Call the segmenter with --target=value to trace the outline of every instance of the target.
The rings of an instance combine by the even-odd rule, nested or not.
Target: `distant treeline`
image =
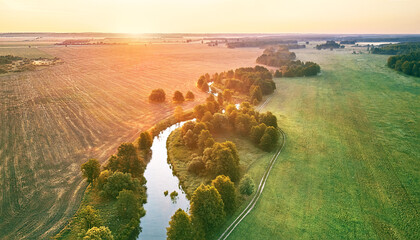
[[[357,42],[354,40],[343,40],[345,41],[341,41],[340,44],[354,44]]]
[[[226,44],[228,48],[232,48],[251,47],[265,47],[269,45],[273,45],[284,44],[289,45],[287,44],[294,45],[292,44],[297,45],[297,41],[295,40],[290,40],[272,39],[239,39],[235,42],[229,42]]]
[[[385,45],[378,47],[372,47],[371,52],[374,54],[383,54],[390,55],[407,54],[415,51],[419,51],[420,49],[420,42],[411,42],[409,43],[405,43],[393,44]]]
[[[328,49],[339,48],[343,48],[345,47],[339,44],[334,41],[326,41],[326,43],[315,46],[317,47],[315,48],[319,50],[324,49]]]
[[[23,58],[15,56],[9,55],[5,55],[7,56],[0,56],[0,65],[9,64],[11,64],[13,61],[22,60]]]
[[[418,51],[407,54],[392,56],[388,58],[387,66],[391,68],[409,75],[420,77],[420,52],[418,49]]]

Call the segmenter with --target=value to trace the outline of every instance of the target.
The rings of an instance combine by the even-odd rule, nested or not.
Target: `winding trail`
[[[281,134],[283,139],[282,143],[277,150],[270,161],[269,165],[260,181],[257,190],[252,199],[247,206],[231,224],[227,228],[221,235],[217,240],[223,240],[227,239],[230,235],[246,216],[253,210],[261,195],[263,191],[267,180],[272,168],[286,143],[286,134],[279,127],[279,131]],[[272,94],[262,105],[257,108],[258,111],[261,111],[273,97]]]

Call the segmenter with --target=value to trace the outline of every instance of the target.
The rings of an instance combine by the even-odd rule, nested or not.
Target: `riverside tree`
[[[190,211],[192,219],[194,225],[201,228],[204,232],[205,236],[207,237],[223,224],[225,218],[224,205],[221,196],[215,187],[202,184],[194,191],[191,200]]]
[[[100,171],[100,165],[97,159],[89,159],[87,162],[81,165],[81,169],[83,176],[84,177],[86,178],[88,183],[92,183],[93,181],[99,177]]]
[[[194,234],[193,228],[190,217],[184,210],[180,209],[178,209],[172,217],[169,223],[169,227],[167,227],[167,239],[170,240],[193,240],[194,238],[193,232]]]
[[[138,143],[140,151],[141,150],[150,150],[151,147],[153,143],[153,139],[151,135],[148,131],[147,131],[140,133],[140,137]]]
[[[229,177],[222,175],[218,175],[212,182],[212,186],[214,186],[220,194],[224,204],[224,208],[225,212],[227,215],[231,215],[235,211],[236,205],[236,198],[237,198],[234,184],[233,183],[230,179]]]
[[[102,226],[100,227],[93,227],[88,230],[85,235],[83,239],[86,240],[114,240],[112,233],[108,227]]]

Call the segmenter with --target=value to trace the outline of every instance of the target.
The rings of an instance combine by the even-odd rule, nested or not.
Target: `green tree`
[[[207,237],[223,224],[225,217],[224,206],[223,201],[221,197],[216,188],[212,186],[208,186],[201,184],[194,192],[191,199],[190,208],[190,212],[193,223],[196,223],[197,226],[201,226],[204,232]]]
[[[244,175],[239,184],[239,190],[241,194],[246,195],[250,195],[254,192],[255,188],[255,185],[253,179],[247,174],[245,175]]]
[[[115,172],[110,176],[108,177],[106,182],[103,187],[103,191],[105,195],[112,198],[116,198],[118,196],[119,192],[123,190],[124,189],[131,190],[137,192],[143,191],[142,190],[142,183],[136,178],[132,178],[130,173]],[[143,182],[145,183],[145,181],[143,178]]]
[[[111,232],[108,227],[102,226],[100,227],[93,227],[88,230],[85,235],[84,240],[114,240],[114,238]]]
[[[142,175],[145,169],[145,165],[143,161],[138,158],[136,150],[132,143],[122,143],[118,148],[117,156],[118,166],[118,170],[125,173],[130,173],[135,177],[143,176]]]
[[[179,91],[175,91],[173,96],[173,100],[174,102],[181,103],[185,101],[183,94]]]
[[[117,208],[118,214],[121,219],[127,219],[138,218],[144,215],[144,210],[139,205],[139,201],[136,196],[132,190],[128,190],[124,189],[119,192],[117,199]]]
[[[76,220],[78,224],[82,231],[82,232],[86,232],[89,229],[93,227],[97,227],[101,226],[102,222],[100,217],[98,211],[91,206],[89,205],[81,208],[81,210],[77,213]]]
[[[193,240],[194,238],[193,232],[193,227],[192,225],[190,216],[183,210],[182,209],[178,209],[172,217],[169,223],[169,227],[167,227],[167,239],[170,240]]]
[[[276,128],[278,127],[277,120],[276,116],[274,115],[269,111],[265,112],[267,113],[260,114],[260,123],[264,123],[267,127],[270,126],[274,126],[272,127]]]
[[[259,101],[258,102],[262,101],[262,98],[263,94],[261,89],[260,86],[252,86],[250,89],[250,96],[252,101],[255,100]]]
[[[267,127],[264,123],[261,123],[261,124],[254,126],[251,128],[250,135],[251,140],[256,144],[259,144],[262,136],[263,136]]]
[[[153,143],[153,138],[151,134],[147,131],[141,133],[138,141],[139,149],[142,150],[150,150],[151,147]]]
[[[112,175],[113,174],[112,172],[108,170],[105,170],[101,172],[97,180],[97,187],[99,190],[103,190],[103,187],[107,181],[108,177]]]
[[[266,128],[266,129],[263,136],[261,138],[259,146],[264,150],[268,152],[273,150],[277,145],[278,140],[279,136],[278,132],[274,127],[270,126]]]
[[[229,215],[233,214],[235,210],[236,206],[236,198],[237,198],[234,184],[233,183],[230,179],[229,177],[223,175],[219,175],[212,181],[212,185],[216,188],[219,193],[220,194],[224,204],[224,209],[226,214]]]
[[[87,162],[81,165],[81,169],[83,176],[84,177],[86,178],[88,183],[92,183],[93,181],[99,177],[100,171],[100,165],[97,159],[89,159]]]
[[[220,175],[224,175],[229,176],[232,181],[238,180],[239,176],[239,156],[235,144],[229,141],[221,143],[218,142],[214,143],[213,147],[206,149],[203,153],[203,161],[205,161],[208,172],[214,176]]]

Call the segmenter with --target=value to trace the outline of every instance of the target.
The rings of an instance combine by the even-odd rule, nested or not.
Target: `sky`
[[[420,33],[420,0],[300,0],[0,0],[0,32],[106,32],[129,33],[347,33],[371,33],[375,34],[406,33]]]

